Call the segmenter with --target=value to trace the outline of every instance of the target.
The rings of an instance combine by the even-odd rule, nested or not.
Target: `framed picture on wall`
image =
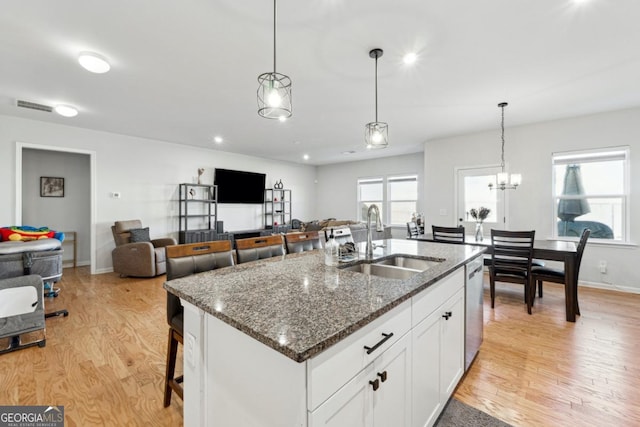
[[[40,197],[64,197],[64,178],[58,177],[40,177]]]

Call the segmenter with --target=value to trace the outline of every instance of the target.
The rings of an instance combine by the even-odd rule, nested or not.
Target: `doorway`
[[[467,234],[473,234],[476,226],[476,221],[472,216],[471,209],[479,210],[482,207],[490,209],[490,213],[483,222],[484,234],[485,237],[489,236],[491,229],[506,229],[505,195],[503,191],[495,189],[496,174],[502,170],[499,166],[489,166],[485,167],[465,168],[458,168],[456,171],[457,190],[456,211],[458,224],[464,226]],[[490,189],[488,183],[494,182],[494,188]]]
[[[75,236],[69,232],[69,239],[75,238],[76,255],[75,260],[76,265],[90,265],[91,274],[95,274],[95,152],[91,151],[17,142],[16,148],[16,211],[15,216],[17,224],[39,226],[47,226],[58,231],[75,231]],[[53,179],[62,184],[54,198],[41,193],[40,182]],[[64,265],[69,266],[70,256],[73,252],[72,246],[65,245]]]

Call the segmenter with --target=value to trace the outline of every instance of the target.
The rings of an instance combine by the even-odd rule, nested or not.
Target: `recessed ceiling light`
[[[308,154],[304,154],[303,157],[304,160],[308,160],[309,159],[309,155]]]
[[[54,109],[56,113],[62,116],[67,117],[74,117],[78,115],[78,111],[75,107],[68,105],[57,105]]]
[[[218,144],[222,143],[223,142],[223,138],[220,136],[215,136],[214,138],[214,142]]]
[[[87,70],[91,72],[100,74],[108,72],[110,69],[110,65],[106,59],[102,56],[96,53],[90,52],[81,52],[78,58],[79,64]]]
[[[403,62],[408,65],[410,65],[416,62],[417,58],[417,54],[413,52],[408,52],[403,58]]]

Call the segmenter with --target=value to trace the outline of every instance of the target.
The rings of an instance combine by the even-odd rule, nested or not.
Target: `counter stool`
[[[167,280],[172,280],[202,272],[234,265],[233,254],[230,241],[204,242],[166,246],[167,266]],[[167,291],[167,320],[169,327],[167,356],[164,395],[164,407],[169,407],[173,390],[183,400],[182,376],[175,377],[175,371],[178,343],[183,344],[184,312],[179,298]]]

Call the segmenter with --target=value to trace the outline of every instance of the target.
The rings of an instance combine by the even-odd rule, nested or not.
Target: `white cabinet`
[[[440,340],[441,374],[440,378],[441,394],[443,405],[451,395],[462,376],[464,372],[464,318],[465,312],[463,291],[461,290],[441,308],[443,312],[440,322]]]
[[[362,370],[350,381],[309,415],[309,427],[325,426],[330,427],[339,427],[410,426],[411,412],[411,336],[407,333]]]
[[[464,278],[455,276],[444,280],[443,285],[447,286],[440,288],[440,293],[448,293],[455,292],[448,300],[436,308],[412,329],[413,359],[413,378],[412,397],[413,427],[421,427],[433,425],[456,386],[464,371]]]
[[[184,425],[211,426],[239,425],[252,427],[277,426],[316,427],[389,427],[430,426],[435,422],[462,375],[464,362],[464,269],[460,268],[387,312],[320,353],[302,363],[298,363],[223,321],[206,313],[184,300],[185,312],[185,396]]]

